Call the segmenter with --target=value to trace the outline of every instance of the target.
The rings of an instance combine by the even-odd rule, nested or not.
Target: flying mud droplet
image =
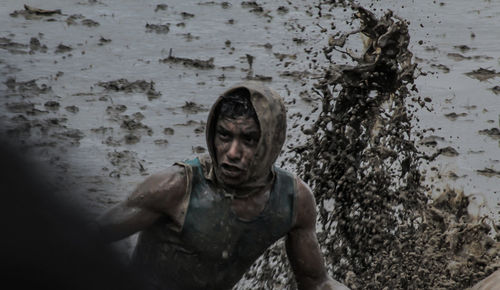
[[[165,34],[169,32],[170,30],[170,25],[169,23],[165,24],[151,24],[147,23],[145,26],[146,28],[146,32],[155,32],[159,34]]]
[[[478,132],[479,134],[488,136],[495,139],[500,139],[500,129],[498,128],[490,128],[492,129],[487,129],[479,130]]]
[[[58,45],[55,51],[55,53],[64,53],[72,51],[73,49],[72,47],[65,45],[61,43],[61,44]]]
[[[157,5],[154,11],[156,12],[161,11],[163,11],[167,10],[168,6],[167,4],[157,4]]]

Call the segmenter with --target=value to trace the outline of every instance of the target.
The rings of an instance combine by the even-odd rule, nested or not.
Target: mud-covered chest
[[[192,176],[188,207],[182,230],[179,234],[180,241],[186,249],[202,260],[218,263],[233,263],[237,260],[254,260],[269,246],[288,232],[291,228],[293,223],[295,203],[295,184],[293,175],[279,168],[274,168],[275,175],[267,201],[261,212],[250,220],[242,220],[231,210],[231,199],[226,197],[220,188],[216,186],[209,180],[205,178],[198,159],[186,162],[192,169]]]
[[[273,214],[269,211],[268,204],[260,214],[250,221],[243,221],[235,214],[231,208],[231,200],[224,197],[222,193],[214,189],[207,185],[203,186],[195,186],[192,192],[187,214],[181,235],[183,242],[197,254],[206,258],[215,259],[253,258],[253,256],[258,254],[283,234],[270,229],[278,222]]]

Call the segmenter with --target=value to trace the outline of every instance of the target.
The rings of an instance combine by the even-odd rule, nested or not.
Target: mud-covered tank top
[[[176,231],[169,227],[167,219],[160,219],[151,227],[140,234],[133,258],[133,263],[147,273],[155,289],[228,289],[234,286],[257,258],[271,245],[290,231],[293,225],[295,210],[296,184],[294,176],[285,170],[274,167],[275,177],[268,201],[261,213],[251,220],[242,220],[231,210],[231,199],[224,196],[222,190],[215,187],[211,181],[205,179],[199,158],[184,162],[184,166],[190,167],[192,171],[192,186],[189,203],[184,223],[180,231]]]

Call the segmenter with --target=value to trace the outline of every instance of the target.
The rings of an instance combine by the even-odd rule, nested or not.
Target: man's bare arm
[[[109,210],[97,220],[98,230],[105,241],[114,241],[122,239],[148,227],[154,223],[157,219],[163,215],[174,217],[179,209],[185,196],[187,184],[186,175],[183,168],[179,166],[172,166],[164,172],[150,176],[134,190],[130,196],[125,200]]]
[[[314,196],[306,184],[300,179],[298,182],[297,213],[296,223],[287,236],[286,245],[287,254],[293,269],[299,289],[334,289],[341,290],[348,289],[346,286],[332,279],[328,274],[325,266],[324,259],[318,244],[316,233],[316,212]]]
[[[499,269],[494,272],[484,279],[480,281],[471,288],[469,289],[472,290],[493,290],[498,289],[499,286],[500,288],[500,269]]]

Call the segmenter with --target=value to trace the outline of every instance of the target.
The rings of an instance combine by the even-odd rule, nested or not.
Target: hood
[[[286,137],[286,110],[282,98],[274,91],[258,82],[251,81],[239,84],[229,89],[221,96],[217,100],[212,107],[209,114],[206,127],[206,137],[207,147],[211,158],[212,164],[211,168],[215,178],[219,175],[216,155],[214,145],[215,128],[217,117],[215,113],[217,106],[223,97],[234,91],[244,89],[248,91],[250,96],[250,100],[256,112],[261,132],[255,156],[249,168],[251,173],[249,180],[237,188],[241,190],[250,190],[268,185],[273,166],[280,153]]]

